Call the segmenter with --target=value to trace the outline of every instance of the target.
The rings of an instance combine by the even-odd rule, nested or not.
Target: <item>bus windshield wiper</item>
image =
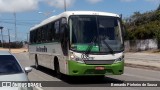
[[[108,43],[104,40],[102,40],[104,44],[108,47],[109,51],[113,54],[115,54],[115,53]]]
[[[96,37],[93,37],[92,41],[90,42],[87,48],[85,53],[83,54],[88,55],[91,51],[91,50],[93,47],[93,45],[96,39]]]

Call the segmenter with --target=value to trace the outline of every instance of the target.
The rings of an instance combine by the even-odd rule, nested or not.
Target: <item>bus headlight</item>
[[[84,61],[83,60],[72,53],[71,54],[70,56],[71,60],[77,61],[79,63],[84,63]]]
[[[124,56],[123,56],[119,58],[114,61],[114,63],[119,63],[123,61],[124,61]]]

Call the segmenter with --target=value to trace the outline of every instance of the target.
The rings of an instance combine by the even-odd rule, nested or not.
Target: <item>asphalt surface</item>
[[[155,70],[160,71],[160,54],[158,53],[149,53],[138,52],[134,53],[125,53],[125,65],[131,67],[138,68],[142,68],[151,70]]]
[[[112,83],[120,82],[122,83],[128,81],[148,81],[146,82],[153,81],[160,81],[160,72],[158,71],[143,69],[137,68],[125,67],[125,71],[123,75],[114,75],[106,76],[103,80],[99,79],[96,77],[90,77],[92,78],[86,77],[76,77],[72,78],[65,76],[64,78],[60,79],[58,79],[55,75],[54,71],[43,67],[39,67],[41,68],[39,70],[35,70],[33,61],[29,60],[28,54],[26,53],[21,53],[17,54],[14,54],[16,57],[20,62],[23,67],[29,66],[33,67],[32,73],[31,71],[28,76],[31,82],[32,81],[55,81],[64,83],[68,85],[67,87],[63,87],[63,85],[59,85],[59,87],[38,87],[33,89],[36,90],[160,90],[160,87],[105,87],[106,84],[110,84],[109,85]],[[54,82],[53,84],[55,84]]]
[[[135,53],[125,53],[126,59],[137,60],[145,60],[146,61],[147,60],[152,61],[156,61],[160,62],[160,52],[159,54],[157,53],[145,53],[141,52],[143,53],[139,52],[140,53],[137,52]]]

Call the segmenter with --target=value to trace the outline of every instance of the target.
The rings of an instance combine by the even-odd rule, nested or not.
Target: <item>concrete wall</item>
[[[146,50],[157,49],[158,47],[157,48],[157,43],[156,39],[147,39],[145,40],[135,40],[125,41],[125,51],[142,51]]]

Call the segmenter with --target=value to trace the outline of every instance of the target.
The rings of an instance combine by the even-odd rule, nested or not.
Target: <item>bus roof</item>
[[[95,15],[108,16],[119,17],[119,15],[117,14],[107,12],[103,12],[91,11],[68,11],[64,12],[60,14],[55,16],[51,16],[51,17],[46,19],[39,24],[36,25],[30,29],[30,31],[38,28],[49,23],[62,17],[69,17],[71,15]]]

